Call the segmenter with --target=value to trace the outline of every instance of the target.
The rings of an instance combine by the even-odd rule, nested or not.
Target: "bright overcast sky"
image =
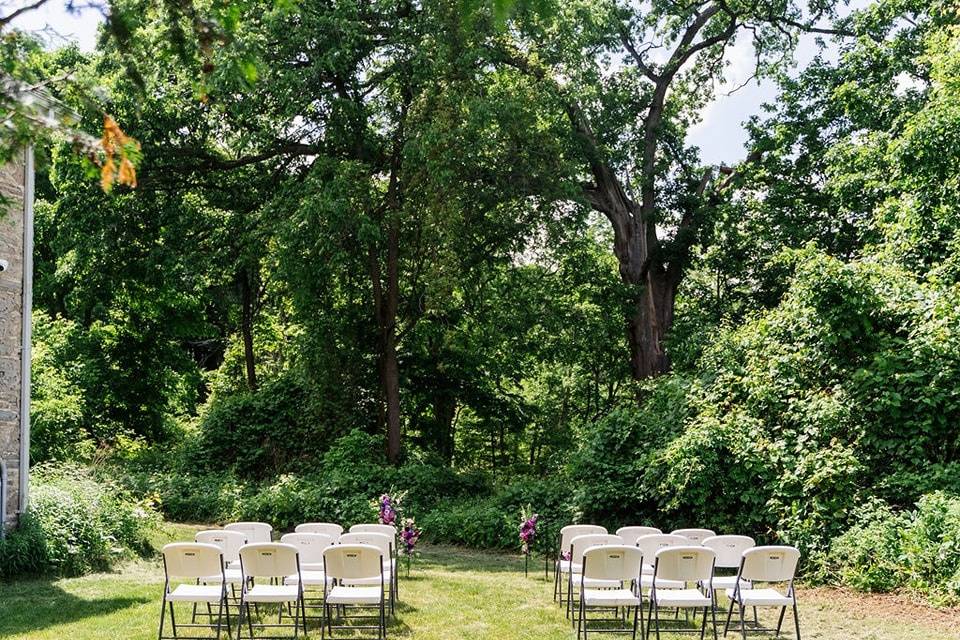
[[[776,96],[775,87],[768,79],[757,83],[754,79],[731,94],[732,89],[741,85],[750,78],[753,68],[752,48],[748,37],[741,37],[727,55],[731,63],[727,73],[728,82],[718,90],[716,99],[704,109],[701,123],[692,128],[688,141],[700,147],[702,160],[709,164],[734,164],[745,156],[746,133],[743,124],[750,116],[760,113],[763,102],[772,102]],[[71,13],[66,10],[66,3],[61,0],[53,0],[35,11],[29,12],[15,23],[19,28],[30,31],[46,30],[47,38],[52,44],[65,41],[76,41],[82,50],[94,50],[97,32],[102,16],[99,11],[89,9]],[[807,36],[802,39],[796,55],[798,69],[802,69],[818,52],[813,36]],[[867,0],[852,0],[850,7],[861,7],[867,5]]]

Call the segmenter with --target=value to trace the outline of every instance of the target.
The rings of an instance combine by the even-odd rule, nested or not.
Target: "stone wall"
[[[8,268],[0,274],[0,455],[7,465],[7,525],[14,523],[20,506],[19,494],[20,424],[22,329],[24,212],[23,208],[24,188],[24,157],[22,154],[16,161],[0,168],[0,193],[7,199],[6,210],[0,218],[0,258],[9,262]]]

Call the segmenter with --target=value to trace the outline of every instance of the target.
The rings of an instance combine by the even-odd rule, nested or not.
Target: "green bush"
[[[32,469],[32,486],[30,507],[21,524],[0,543],[0,575],[10,576],[22,573],[40,574],[45,573],[71,576],[110,568],[117,559],[148,551],[150,534],[160,519],[149,502],[135,500],[111,481],[94,477],[88,469],[70,465],[58,466],[42,465]]]
[[[960,497],[942,492],[934,492],[921,498],[912,512],[897,511],[877,500],[857,512],[855,524],[832,542],[821,566],[824,578],[861,590],[885,592],[905,588],[928,597],[941,604],[955,604],[960,601]]]

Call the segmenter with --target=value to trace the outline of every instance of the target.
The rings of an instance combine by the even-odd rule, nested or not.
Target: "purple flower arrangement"
[[[382,494],[378,501],[378,520],[380,524],[384,524],[393,525],[397,519],[397,508],[399,505],[399,499],[395,500],[388,494]]]
[[[403,523],[403,527],[400,535],[403,546],[402,552],[407,555],[412,554],[422,532],[417,527],[413,518],[406,518]]]
[[[531,548],[536,536],[537,530],[538,514],[529,514],[529,506],[528,509],[521,513],[521,517],[523,521],[519,528],[519,537],[522,551],[525,555],[529,555]]]

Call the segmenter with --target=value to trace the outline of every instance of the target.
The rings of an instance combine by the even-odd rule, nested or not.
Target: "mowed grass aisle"
[[[575,636],[560,607],[552,602],[552,582],[544,581],[542,560],[531,564],[531,576],[524,579],[520,557],[425,545],[409,578],[401,578],[401,601],[388,633],[391,638],[490,640],[572,640]],[[130,563],[119,572],[52,581],[22,581],[0,584],[0,638],[12,640],[148,640],[156,638],[162,572],[159,561]],[[960,612],[912,606],[891,597],[853,595],[831,589],[800,590],[802,633],[806,640],[960,640]],[[170,526],[157,544],[173,539],[192,538],[192,527]],[[698,637],[666,633],[663,640]],[[321,637],[317,629],[309,637]],[[629,637],[603,635],[607,638]]]

